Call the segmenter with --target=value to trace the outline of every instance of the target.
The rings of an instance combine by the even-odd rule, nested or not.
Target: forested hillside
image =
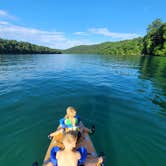
[[[63,52],[68,53],[94,53],[101,54],[118,55],[137,55],[141,54],[143,47],[143,38],[136,38],[131,40],[127,40],[116,42],[107,42],[95,45],[86,45],[78,46],[68,49]]]
[[[162,56],[166,56],[166,23],[161,21],[161,19],[155,19],[149,26],[148,24],[147,33],[144,37],[135,38],[135,39],[121,41],[115,42],[107,42],[99,44],[93,45],[84,45],[73,47],[69,49],[62,51],[65,53],[94,53],[98,54],[115,55],[149,55]]]
[[[3,54],[23,54],[36,53],[43,54],[47,53],[49,54],[51,53],[58,54],[62,52],[60,50],[48,48],[49,47],[40,46],[26,42],[19,42],[15,40],[10,40],[0,39],[0,53]]]

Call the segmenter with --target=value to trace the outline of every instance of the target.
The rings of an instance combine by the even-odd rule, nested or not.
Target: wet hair
[[[63,141],[62,139],[63,143],[64,141],[70,144],[71,142],[72,144],[72,142],[77,140],[77,135],[78,135],[76,131],[70,131],[66,133],[65,133],[63,137]]]

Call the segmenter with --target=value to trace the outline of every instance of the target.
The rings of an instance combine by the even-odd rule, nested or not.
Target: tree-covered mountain
[[[65,53],[94,53],[98,54],[115,55],[151,55],[162,56],[166,56],[166,23],[161,21],[160,19],[156,19],[148,26],[147,30],[147,34],[142,38],[137,38],[129,40],[120,41],[116,42],[107,42],[99,44],[93,45],[84,45],[73,47],[63,51]]]
[[[60,50],[48,48],[49,47],[40,46],[26,42],[19,42],[15,40],[10,40],[0,39],[0,53],[3,54],[28,54],[32,53],[35,54],[33,53],[37,54],[35,53],[44,54],[60,54],[61,52]]]
[[[147,30],[147,34],[143,37],[136,38],[134,39],[115,42],[107,42],[99,44],[91,45],[83,45],[74,47],[64,50],[63,49],[63,53],[90,53],[110,55],[142,55],[140,54],[147,55],[166,56],[166,22],[162,22],[161,19],[156,19],[149,25],[148,26]],[[10,40],[0,39],[0,53],[7,54],[22,54],[37,53],[42,54],[49,53],[53,53],[57,54],[61,53],[61,50],[53,49],[47,47],[41,46],[40,46],[26,42],[19,42],[15,40]]]
[[[93,45],[84,45],[73,47],[69,49],[62,51],[65,53],[92,53],[114,55],[137,55],[141,54],[143,47],[143,38],[136,38],[131,40],[127,40],[116,42],[107,42],[99,44]]]

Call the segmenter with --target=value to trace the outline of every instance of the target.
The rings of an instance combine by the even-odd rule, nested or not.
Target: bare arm
[[[63,132],[63,128],[58,128],[56,131],[50,134],[49,133],[49,137],[53,137],[57,135],[58,135],[58,134]]]
[[[81,159],[81,154],[78,152],[76,152],[76,156],[78,160]]]
[[[97,164],[95,165],[97,166],[101,166],[101,165],[103,162],[103,157],[99,157],[98,160]]]

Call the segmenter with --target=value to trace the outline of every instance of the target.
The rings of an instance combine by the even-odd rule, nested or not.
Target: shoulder
[[[78,160],[82,157],[81,156],[80,152],[76,151],[76,153],[75,154]]]
[[[62,151],[58,151],[56,154],[56,158],[58,159],[61,155]]]

